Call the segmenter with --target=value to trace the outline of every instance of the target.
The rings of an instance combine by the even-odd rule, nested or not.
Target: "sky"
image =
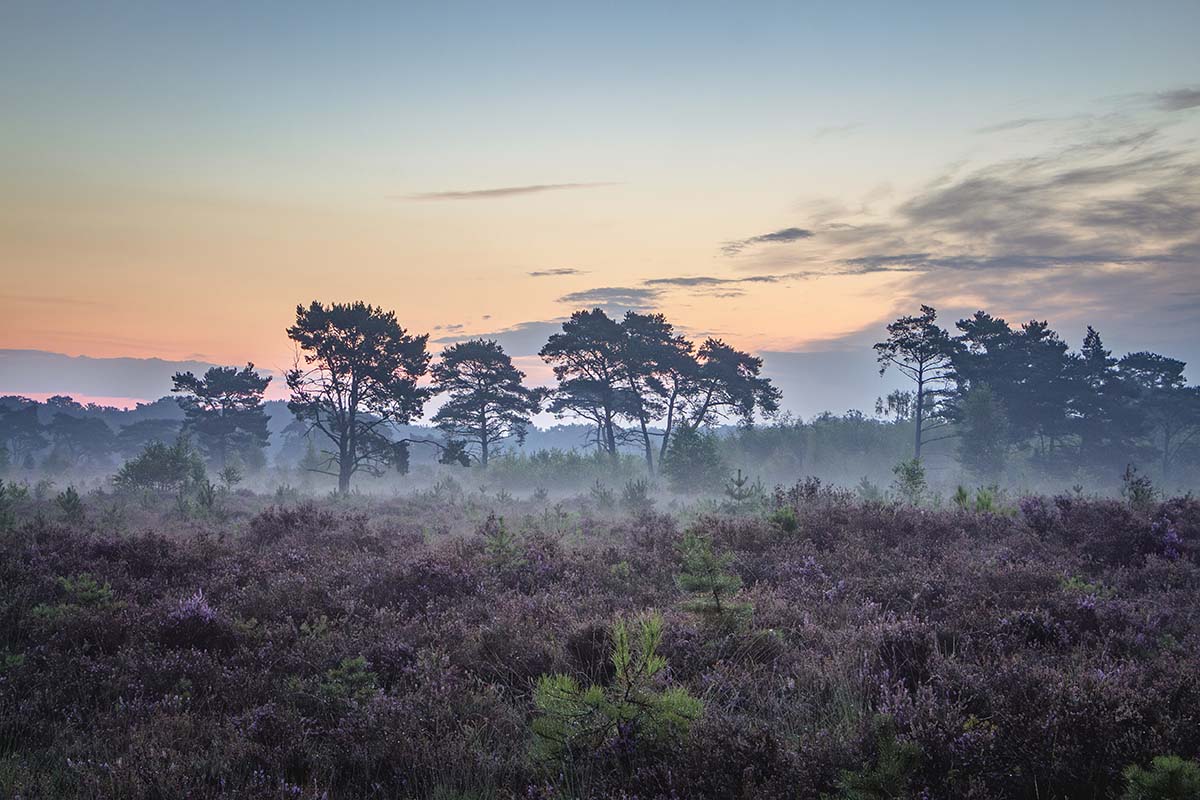
[[[579,308],[658,310],[694,337],[715,336],[760,354],[796,414],[869,407],[886,387],[869,353],[887,321],[926,302],[949,324],[981,307],[1015,322],[1045,318],[1075,347],[1091,323],[1116,352],[1147,349],[1200,361],[1200,3],[498,3],[93,3],[5,0],[0,18],[0,392],[140,397],[142,383],[94,385],[94,358],[147,359],[144,373],[160,374],[163,361],[288,367],[294,354],[284,332],[300,302],[364,300],[395,310],[407,330],[430,333],[435,347],[474,335],[499,339],[536,382],[550,378],[535,352],[565,316]]]

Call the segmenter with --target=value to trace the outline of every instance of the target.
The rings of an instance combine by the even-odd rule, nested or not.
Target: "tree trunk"
[[[668,406],[667,415],[663,437],[659,455],[660,462],[665,459],[669,444],[669,440],[673,427],[673,420],[678,390],[673,388]]]
[[[639,419],[644,445],[645,455],[648,471],[652,477],[654,474],[654,466],[653,453],[650,436],[644,414],[639,412]]]
[[[617,451],[615,435],[613,423],[611,415],[607,415],[605,421],[605,426],[606,446],[610,456],[614,463],[617,459]]]
[[[480,462],[482,467],[486,469],[489,457],[489,433],[485,414],[482,410],[479,414],[479,424],[481,452]]]
[[[920,461],[921,456],[922,440],[923,436],[924,396],[924,386],[923,381],[919,381],[917,385],[917,391],[915,413],[914,450],[914,460]]]

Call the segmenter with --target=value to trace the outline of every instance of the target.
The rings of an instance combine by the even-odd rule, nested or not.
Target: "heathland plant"
[[[683,567],[676,577],[676,584],[693,597],[684,604],[686,608],[708,619],[723,620],[741,615],[748,611],[748,606],[734,602],[732,597],[741,588],[742,580],[728,569],[733,559],[732,554],[716,552],[710,539],[690,532],[684,536],[679,548]]]
[[[1153,758],[1149,770],[1133,764],[1123,772],[1127,785],[1121,800],[1193,800],[1200,797],[1200,765],[1191,760],[1185,760],[1174,754]]]
[[[563,674],[544,675],[537,683],[534,700],[537,715],[533,722],[536,752],[547,760],[571,762],[582,759],[612,756],[627,770],[641,747],[662,748],[677,740],[701,714],[704,705],[684,688],[676,686],[659,687],[660,680],[667,667],[666,659],[657,652],[662,639],[663,621],[661,615],[649,614],[637,619],[632,632],[624,619],[614,623],[610,658],[614,675],[609,685],[593,684],[583,688],[574,677]]]

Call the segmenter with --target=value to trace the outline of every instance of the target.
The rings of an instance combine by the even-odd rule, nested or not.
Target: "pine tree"
[[[728,571],[733,556],[726,553],[719,554],[715,552],[709,539],[690,532],[684,538],[679,548],[682,559],[682,570],[676,577],[678,588],[694,596],[685,604],[688,609],[707,618],[719,620],[740,616],[750,610],[747,605],[733,602],[732,597],[743,584],[738,576]]]
[[[663,622],[661,615],[654,614],[641,617],[633,633],[623,620],[613,626],[611,658],[615,674],[608,685],[593,684],[584,689],[572,676],[560,674],[544,675],[537,684],[534,701],[538,713],[533,722],[536,752],[544,758],[562,761],[615,756],[625,771],[630,772],[632,758],[639,746],[666,747],[675,742],[702,713],[703,705],[682,687],[657,688],[668,662],[657,651],[662,638]]]

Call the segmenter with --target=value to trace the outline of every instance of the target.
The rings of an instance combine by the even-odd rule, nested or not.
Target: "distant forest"
[[[805,421],[780,413],[781,393],[761,372],[762,359],[712,337],[698,343],[679,333],[664,315],[631,312],[616,320],[600,309],[576,311],[539,352],[557,378],[554,387],[533,387],[496,341],[475,339],[448,346],[434,359],[425,334],[409,334],[390,311],[361,302],[327,305],[317,302],[296,308],[296,323],[286,331],[302,356],[285,377],[290,401],[263,401],[270,379],[249,365],[175,374],[173,395],[130,410],[83,404],[61,395],[40,403],[16,396],[0,398],[0,470],[13,478],[39,479],[83,475],[130,480],[153,472],[153,457],[165,464],[169,453],[232,484],[246,479],[261,485],[335,486],[342,492],[363,479],[373,488],[395,472],[435,477],[447,469],[468,469],[490,483],[517,488],[552,488],[639,475],[660,478],[678,491],[703,492],[720,486],[736,468],[759,479],[782,482],[813,474],[844,486],[888,481],[900,463],[918,467],[943,484],[1109,487],[1135,470],[1173,488],[1193,486],[1200,472],[1200,387],[1188,385],[1183,361],[1144,351],[1114,357],[1091,326],[1076,352],[1043,320],[1013,326],[981,310],[945,329],[929,305],[888,325],[875,349],[881,372],[897,371],[910,386],[874,400],[872,413],[823,414]],[[532,425],[535,414],[552,412],[563,423],[545,430]],[[435,397],[441,402],[425,424],[416,424]]]

